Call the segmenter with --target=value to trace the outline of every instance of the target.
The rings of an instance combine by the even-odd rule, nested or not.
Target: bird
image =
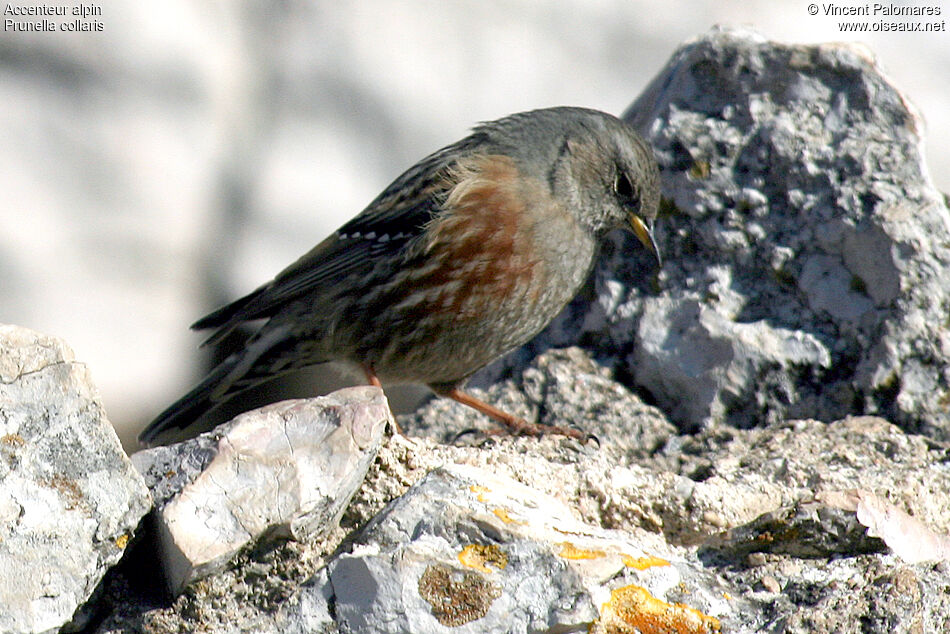
[[[193,389],[158,415],[138,437],[147,446],[171,429],[186,429],[204,414],[246,390],[285,373],[331,361],[362,374],[371,386],[407,383],[427,385],[436,395],[450,398],[483,413],[515,434],[540,435],[552,427],[527,422],[463,391],[464,382],[480,368],[531,340],[564,308],[586,282],[605,234],[616,228],[631,230],[660,265],[660,256],[653,230],[660,199],[659,170],[651,148],[631,126],[610,114],[586,108],[561,106],[518,113],[476,125],[468,136],[420,160],[384,189],[365,209],[257,290],[203,317],[191,327],[197,330],[216,329],[203,345],[217,344],[245,322],[265,320],[239,351],[231,353]],[[575,429],[553,428],[553,432],[579,437]]]

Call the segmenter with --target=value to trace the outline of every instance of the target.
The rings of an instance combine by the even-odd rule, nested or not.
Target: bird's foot
[[[468,394],[458,389],[453,389],[444,395],[449,398],[474,409],[488,416],[496,422],[502,424],[505,429],[485,431],[486,435],[499,435],[507,431],[510,435],[539,437],[548,434],[560,435],[585,441],[589,436],[579,430],[567,427],[551,425],[543,425],[529,422],[524,419],[508,413]]]

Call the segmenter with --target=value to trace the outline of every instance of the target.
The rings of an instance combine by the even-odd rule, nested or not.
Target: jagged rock
[[[938,438],[950,439],[950,339],[944,326],[950,306],[950,214],[943,198],[932,184],[922,157],[921,119],[904,97],[885,78],[866,49],[856,44],[787,45],[770,42],[750,31],[722,29],[681,47],[624,117],[641,130],[654,147],[661,166],[664,202],[657,232],[665,266],[654,279],[647,255],[628,237],[618,237],[598,265],[591,287],[527,349],[481,376],[483,384],[504,375],[505,368],[522,367],[541,350],[581,343],[618,370],[631,386],[648,393],[684,430],[722,420],[740,428],[797,417],[829,421],[853,414],[877,414]]]
[[[946,407],[948,352],[941,323],[950,303],[946,283],[950,261],[950,216],[942,196],[933,187],[922,159],[921,118],[878,69],[869,51],[855,44],[777,45],[747,31],[722,30],[681,48],[658,77],[624,116],[647,133],[664,167],[664,191],[670,202],[664,242],[671,266],[662,284],[677,303],[701,302],[730,322],[794,332],[823,348],[809,359],[788,355],[784,364],[765,357],[748,369],[740,368],[741,385],[721,384],[728,411],[709,410],[707,416],[744,425],[791,416],[830,420],[849,413],[881,412],[912,428],[922,427],[938,437],[950,437]],[[674,366],[639,346],[629,359],[637,378],[663,404],[692,394],[691,381],[678,381],[675,393],[661,383]],[[733,358],[713,363],[725,374],[737,372]],[[732,349],[743,347],[740,338],[729,338]]]
[[[752,379],[756,377],[788,403],[798,399],[792,376],[801,367],[829,368],[831,356],[820,341],[808,333],[770,326],[764,321],[737,323],[695,299],[646,298],[638,330],[639,344],[635,353],[636,373],[654,395],[662,394],[671,419],[695,424],[708,420],[725,420],[734,414],[736,408],[744,407]]]
[[[722,428],[672,443],[657,460],[673,472],[696,475],[695,491],[680,507],[691,510],[678,518],[678,527],[698,529],[706,536],[716,525],[702,518],[713,513],[722,527],[740,526],[764,513],[794,506],[828,492],[856,489],[870,491],[907,510],[929,524],[950,533],[950,506],[944,492],[950,490],[950,474],[946,469],[934,467],[950,462],[950,452],[946,447],[934,445],[923,437],[905,434],[896,426],[876,417],[854,417],[828,424],[812,420],[790,421],[740,433]]]
[[[0,325],[0,632],[50,632],[81,627],[95,608],[85,605],[110,567],[120,559],[139,521],[151,506],[147,489],[126,456],[106,416],[86,366],[74,360],[74,353],[63,341],[19,327]]]
[[[855,488],[908,512],[936,535],[950,533],[948,449],[872,416],[832,422],[790,421],[745,431],[718,424],[694,436],[667,436],[663,446],[637,450],[637,437],[656,414],[620,386],[591,371],[591,359],[575,349],[548,351],[520,379],[494,387],[489,395],[510,404],[525,385],[559,386],[538,391],[537,411],[582,411],[594,401],[584,389],[570,390],[551,378],[573,374],[599,394],[628,395],[618,403],[630,416],[605,417],[615,426],[610,441],[584,444],[565,438],[487,438],[479,447],[442,445],[427,438],[395,437],[385,444],[345,514],[346,531],[370,524],[341,549],[339,532],[325,542],[287,543],[266,556],[245,554],[227,570],[200,581],[165,611],[145,607],[125,621],[116,617],[101,633],[131,632],[146,625],[156,633],[227,626],[246,632],[347,631],[440,631],[439,619],[473,620],[453,627],[489,632],[515,578],[531,579],[532,574],[559,579],[559,585],[524,594],[510,616],[536,625],[570,622],[593,631],[614,619],[618,605],[641,617],[646,607],[680,603],[722,620],[724,632],[754,632],[790,626],[789,632],[808,632],[808,624],[832,623],[831,631],[854,631],[854,623],[872,623],[869,632],[888,632],[886,624],[919,624],[923,631],[941,631],[950,612],[950,572],[944,563],[903,561],[882,542],[869,536],[858,512],[829,502],[829,495]],[[662,581],[621,567],[610,557],[567,561],[550,544],[569,540],[577,549],[659,557],[674,563],[675,574],[690,581],[689,594],[675,595],[648,584]],[[444,433],[443,417],[454,427],[474,424],[466,408],[443,408],[441,398],[420,414],[423,428]],[[476,593],[455,612],[432,613],[430,599],[467,596]],[[570,567],[599,562],[600,586]],[[467,567],[457,557],[482,556],[488,573]],[[418,584],[429,569],[424,588],[442,587],[462,594],[425,594]],[[529,528],[539,516],[565,534]],[[512,561],[502,570],[492,563],[497,552],[494,545]],[[391,623],[384,615],[398,604],[406,615]],[[404,498],[406,490],[435,470],[436,475]],[[729,595],[724,607],[705,603],[703,597],[720,597]],[[658,604],[629,587],[647,588]],[[545,600],[545,596],[573,597],[571,601]],[[705,570],[700,577],[689,576],[694,566]],[[647,573],[674,574],[658,566]],[[901,601],[901,591],[916,588]]]
[[[374,458],[392,417],[384,394],[376,387],[347,388],[321,398],[283,401],[242,415],[210,432],[175,445],[144,450],[133,455],[132,461],[145,477],[155,501],[155,522],[166,585],[176,595],[187,583],[217,571],[230,561],[242,548],[266,534],[306,541],[322,536],[334,528]]]
[[[820,631],[859,631],[854,624],[869,624],[869,632],[944,631],[950,614],[950,569],[939,563],[908,564],[868,537],[853,513],[821,501],[825,494],[852,487],[868,491],[909,512],[937,533],[949,533],[947,450],[876,418],[853,418],[830,424],[801,420],[748,431],[724,427],[674,439],[651,455],[629,454],[611,442],[594,449],[565,438],[499,438],[477,448],[396,436],[383,446],[343,520],[346,532],[371,524],[343,549],[337,532],[327,542],[287,542],[269,552],[244,554],[228,570],[196,582],[168,608],[158,609],[130,595],[113,598],[129,613],[106,618],[99,634],[227,629],[234,632],[386,631],[386,622],[359,620],[376,608],[359,591],[334,593],[355,580],[378,579],[378,596],[405,602],[424,623],[438,623],[417,584],[429,563],[436,567],[426,580],[446,579],[438,563],[468,570],[458,559],[459,552],[486,557],[484,575],[493,583],[516,564],[497,569],[495,550],[464,547],[496,545],[530,577],[533,564],[546,575],[560,559],[559,587],[585,578],[567,566],[603,563],[601,580],[617,572],[616,557],[568,560],[550,550],[551,539],[529,539],[527,526],[515,522],[540,517],[570,534],[562,538],[583,550],[613,552],[600,539],[607,535],[629,555],[665,557],[675,570],[658,566],[641,573],[621,566],[616,587],[604,581],[587,611],[583,601],[552,604],[542,618],[590,618],[581,629],[613,619],[613,607],[682,604],[722,618],[723,632]],[[449,589],[485,589],[463,618],[504,600],[490,587],[473,578],[474,569]],[[684,575],[696,583],[688,594],[662,593],[663,574]],[[520,615],[530,619],[539,614],[542,591],[525,593]],[[393,592],[392,569],[418,572],[403,576],[402,595]],[[609,592],[633,585],[647,588],[662,604],[652,603],[633,590]],[[399,497],[430,472],[445,469],[406,498]],[[702,597],[722,597],[726,590],[725,615]],[[397,552],[432,555],[432,561],[396,556]],[[705,572],[697,578],[684,574],[700,562]],[[477,478],[457,479],[452,464]],[[468,628],[478,632],[488,621],[472,620]],[[507,483],[512,478],[531,490]]]
[[[611,371],[598,363],[583,348],[552,349],[538,356],[515,378],[498,383],[483,391],[477,388],[471,390],[474,394],[508,411],[540,424],[574,427],[631,456],[647,456],[663,445],[676,431],[661,411],[645,403],[635,394],[615,381]],[[413,414],[400,417],[400,423],[410,434],[448,439],[471,429],[497,429],[497,425],[473,410],[446,399],[434,399]]]
[[[595,631],[620,624],[630,628],[651,624],[671,630],[676,625],[689,625],[691,632],[718,632],[720,619],[728,624],[740,610],[746,623],[755,623],[755,607],[741,600],[727,601],[722,593],[735,591],[721,585],[696,561],[688,562],[683,553],[644,531],[615,532],[581,524],[566,505],[516,482],[472,467],[453,466],[432,472],[380,514],[358,535],[350,552],[339,555],[313,583],[306,585],[278,621],[283,631],[306,632],[332,625],[346,632],[432,632]],[[332,604],[334,619],[327,619]]]
[[[852,44],[778,45],[748,31],[719,30],[681,48],[624,117],[646,133],[664,166],[664,192],[670,202],[664,242],[671,266],[662,284],[675,303],[701,303],[731,323],[794,333],[807,340],[811,358],[796,355],[792,344],[782,360],[763,355],[754,364],[737,365],[747,348],[738,336],[727,337],[733,356],[709,361],[730,378],[721,382],[721,412],[711,403],[705,417],[745,426],[788,417],[834,419],[850,413],[882,413],[914,429],[922,428],[938,437],[950,438],[946,406],[950,348],[943,343],[942,322],[950,303],[946,281],[950,268],[950,215],[922,160],[922,119],[880,71],[868,49]],[[639,383],[649,388],[662,405],[692,394],[691,380],[680,380],[673,391],[661,381],[679,366],[639,346],[628,359]]]

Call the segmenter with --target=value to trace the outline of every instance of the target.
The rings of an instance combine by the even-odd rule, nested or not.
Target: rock
[[[145,485],[126,456],[104,411],[86,365],[75,361],[73,351],[61,340],[14,326],[0,325],[0,632],[49,632],[82,627],[95,608],[86,604],[111,566],[121,558],[140,520],[151,506]]]
[[[660,410],[645,403],[636,395],[614,380],[611,370],[600,365],[582,348],[548,350],[530,362],[516,377],[496,384],[487,390],[471,389],[472,393],[505,410],[521,415],[530,422],[567,427],[572,426],[595,437],[600,443],[608,444],[631,456],[648,456],[661,447],[676,431]],[[413,414],[399,417],[401,426],[413,435],[450,439],[468,430],[485,429],[498,429],[498,425],[473,410],[448,399],[434,399]]]
[[[664,200],[656,234],[665,263],[658,275],[633,237],[620,235],[606,248],[590,286],[530,347],[480,376],[481,385],[490,383],[548,348],[582,344],[687,430],[718,421],[744,427],[794,418],[838,419],[847,415],[877,414],[935,438],[950,439],[950,339],[944,327],[950,304],[950,211],[930,180],[922,158],[922,121],[903,95],[888,82],[866,49],[854,44],[786,45],[767,41],[749,30],[718,29],[680,48],[639,99],[623,115],[651,141],[661,166]]]
[[[669,628],[687,623],[693,632],[718,632],[720,618],[727,624],[740,609],[751,623],[754,608],[741,601],[726,601],[715,579],[697,562],[687,562],[682,553],[643,531],[615,532],[581,524],[564,504],[508,479],[472,467],[452,466],[432,472],[375,518],[356,539],[351,551],[338,556],[312,584],[308,584],[284,616],[287,631],[303,632],[333,624],[343,631],[378,632],[414,632],[615,631],[619,624],[631,628],[652,623]],[[328,620],[331,604],[335,618]]]
[[[510,603],[507,575],[546,583],[526,586],[511,614],[527,623],[573,622],[597,632],[621,613],[641,618],[679,604],[720,620],[724,632],[784,631],[856,631],[854,624],[871,623],[870,632],[946,630],[950,613],[950,568],[932,563],[908,564],[866,534],[856,512],[832,503],[828,495],[850,487],[864,490],[904,510],[936,533],[950,533],[946,449],[878,418],[864,417],[835,422],[787,421],[759,429],[709,428],[694,436],[673,437],[653,453],[633,452],[615,442],[583,445],[567,438],[489,438],[480,446],[450,446],[427,439],[396,436],[383,446],[341,521],[342,530],[309,542],[273,542],[265,549],[244,550],[227,569],[195,582],[170,606],[160,609],[133,594],[113,594],[115,609],[103,622],[100,634],[223,630],[239,632],[386,631],[387,622],[376,618],[401,603],[407,609],[394,628],[412,618],[409,631],[440,631],[431,603],[458,597],[457,611],[439,613],[444,620],[482,617],[452,628],[486,631],[500,608]],[[679,615],[698,626],[710,622],[683,608]],[[626,565],[618,553],[628,554],[646,570]],[[675,578],[684,581],[689,592],[676,593]],[[551,350],[549,360],[572,356]],[[376,593],[360,592],[371,579]],[[544,597],[573,597],[564,603]]]
[[[950,532],[950,511],[944,491],[950,489],[950,474],[933,467],[950,459],[948,449],[935,446],[922,437],[908,435],[894,425],[875,417],[854,417],[828,424],[815,421],[785,421],[760,429],[738,431],[721,425],[694,436],[678,437],[647,461],[638,461],[644,473],[630,472],[620,490],[612,492],[614,497],[636,499],[641,507],[655,509],[663,531],[677,543],[699,543],[726,529],[767,522],[765,514],[776,513],[785,518],[813,514],[818,510],[808,505],[825,494],[854,489],[871,492],[944,532]],[[651,475],[659,472],[683,477],[670,494],[649,485]],[[628,516],[620,514],[609,525],[631,521]],[[829,519],[828,527],[838,520]]]
[[[674,303],[701,303],[730,322],[795,333],[808,340],[809,355],[803,358],[792,344],[781,361],[765,355],[737,373],[734,354],[714,363],[724,376],[719,387],[730,399],[728,411],[708,407],[704,417],[747,426],[766,418],[811,417],[829,420],[851,413],[883,413],[911,429],[923,429],[935,437],[950,438],[946,406],[949,356],[941,329],[950,301],[945,282],[950,264],[950,216],[942,196],[932,185],[922,158],[922,122],[905,97],[886,80],[867,50],[854,44],[778,45],[747,31],[719,30],[681,48],[643,95],[628,110],[625,117],[648,135],[664,168],[664,193],[670,204],[663,242],[670,264],[662,283]],[[661,381],[679,367],[638,346],[628,360],[637,378],[663,405],[692,394],[689,381],[678,381],[673,391]],[[745,350],[738,336],[728,337],[732,351]],[[721,269],[717,275],[709,274],[710,263]],[[651,338],[664,339],[663,328]]]
[[[134,464],[145,477],[155,501],[159,550],[167,587],[173,595],[194,580],[219,570],[247,545],[266,534],[298,540],[316,539],[333,529],[362,480],[381,443],[386,425],[392,422],[387,401],[379,388],[357,386],[315,399],[283,401],[242,415],[210,432],[175,445],[141,451],[131,457]]]
[[[672,419],[695,424],[708,420],[736,420],[740,411],[745,410],[749,421],[772,422],[782,411],[772,408],[761,410],[763,404],[749,392],[764,384],[784,402],[793,402],[798,398],[797,387],[789,376],[802,367],[828,368],[831,356],[819,340],[805,332],[772,327],[765,322],[738,323],[696,300],[677,300],[666,297],[645,299],[638,330],[639,344],[633,355],[637,376],[653,394],[681,395],[665,401]]]
[[[870,537],[854,513],[812,501],[762,514],[750,522],[726,532],[720,538],[707,541],[699,553],[702,559],[718,557],[745,562],[751,553],[766,553],[791,555],[798,558],[829,558],[840,554],[849,555],[884,552],[886,548],[883,541]]]

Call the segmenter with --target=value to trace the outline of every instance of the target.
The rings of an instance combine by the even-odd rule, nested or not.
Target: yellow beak
[[[630,213],[629,216],[629,221],[634,233],[640,241],[656,258],[658,266],[662,266],[662,259],[657,246],[653,233],[652,222],[648,226],[638,215]]]

